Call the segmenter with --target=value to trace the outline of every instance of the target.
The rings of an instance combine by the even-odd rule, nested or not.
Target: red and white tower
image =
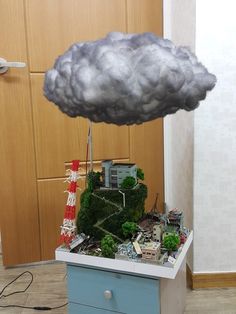
[[[67,190],[68,194],[68,197],[65,209],[63,224],[61,227],[61,238],[60,236],[61,243],[63,243],[67,246],[69,246],[69,243],[75,238],[76,234],[76,224],[75,219],[76,203],[76,199],[77,181],[79,176],[78,174],[79,164],[79,160],[74,160],[73,159],[72,164],[70,171],[70,175],[67,181],[69,182],[69,186]]]

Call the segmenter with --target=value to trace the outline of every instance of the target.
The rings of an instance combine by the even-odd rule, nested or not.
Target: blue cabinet
[[[68,288],[69,310],[69,314],[83,314],[116,313],[139,314],[160,314],[159,287],[159,280],[130,275],[84,267],[71,265],[69,263],[68,268]]]
[[[79,304],[70,302],[68,308],[69,314],[112,314],[119,313],[121,312],[108,311],[104,309],[95,308],[90,306],[86,306]]]
[[[105,258],[72,253],[63,248],[56,249],[56,259],[67,263],[68,275],[68,290],[69,310],[68,314],[110,314],[114,313],[137,314],[183,314],[184,312],[186,293],[186,255],[193,238],[193,233],[191,232],[181,251],[173,267],[168,267],[120,260],[116,260]]]

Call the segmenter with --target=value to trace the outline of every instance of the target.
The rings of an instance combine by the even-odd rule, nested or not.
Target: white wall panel
[[[196,53],[203,64],[207,65],[208,70],[216,75],[218,81],[214,89],[195,113],[195,142],[194,165],[194,228],[195,232],[194,243],[194,272],[225,272],[236,271],[236,217],[235,213],[236,207],[236,199],[235,195],[236,189],[236,42],[235,38],[236,30],[236,21],[235,16],[236,2],[232,0],[223,1],[198,0],[196,8]]]
[[[184,211],[185,219],[185,225],[192,229],[193,225],[193,113],[181,111],[173,115],[167,116],[164,120],[164,132],[165,170],[165,199],[168,209],[176,207]],[[164,0],[164,37],[173,41],[176,45],[187,46],[193,51],[195,46],[195,0]],[[188,264],[193,268],[193,263],[192,250],[190,250],[188,258]]]

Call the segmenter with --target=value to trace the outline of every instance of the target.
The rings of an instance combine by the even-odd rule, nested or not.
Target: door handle
[[[4,59],[5,58],[0,58],[0,74],[3,74],[8,71],[8,68],[13,67],[19,68],[27,66],[26,65],[26,63],[22,62],[9,62]]]

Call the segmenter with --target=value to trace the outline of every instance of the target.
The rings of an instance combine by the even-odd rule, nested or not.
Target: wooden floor
[[[236,288],[226,288],[224,289],[211,289],[187,291],[187,295],[186,306],[184,314],[236,314]]]
[[[27,270],[33,273],[34,277],[34,281],[30,287],[26,292],[10,296],[4,299],[0,299],[0,305],[13,304],[31,306],[46,306],[53,307],[61,305],[67,302],[66,285],[66,266],[62,263],[52,263],[42,264],[35,266],[28,266],[4,269],[1,257],[0,258],[0,292],[7,283],[11,281],[21,273]],[[0,314],[29,314],[44,313],[67,314],[67,307],[50,311],[38,311],[26,309],[12,308],[0,308]],[[30,279],[30,275],[25,275],[25,277],[20,279],[7,290],[4,293],[12,292],[20,289],[21,291],[26,286]]]
[[[30,306],[48,306],[53,307],[61,305],[67,302],[66,291],[66,269],[64,263],[51,263],[5,269],[2,265],[2,260],[0,255],[0,291],[9,282],[24,271],[28,270],[32,272],[34,276],[34,280],[31,286],[27,292],[13,295],[5,299],[0,299],[0,305],[16,304]],[[236,314],[236,288],[229,289],[215,289],[207,290],[187,291],[187,298],[185,314]],[[44,313],[67,314],[67,307],[63,307],[63,308],[45,312],[26,309],[12,308],[0,308],[0,314],[29,314]],[[29,277],[25,277],[20,279],[10,288],[10,286],[6,292],[12,292],[19,289],[23,289],[29,281]],[[168,313],[172,314],[176,313]]]

